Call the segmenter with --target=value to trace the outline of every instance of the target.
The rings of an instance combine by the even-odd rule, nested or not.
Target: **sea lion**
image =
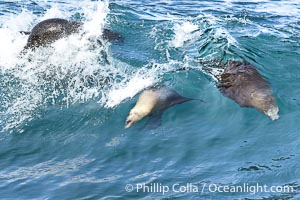
[[[161,87],[152,87],[145,90],[141,93],[137,101],[135,106],[130,110],[129,115],[128,115],[126,120],[125,129],[129,128],[137,122],[147,116],[160,116],[164,110],[173,106],[174,105],[183,103],[194,99],[183,97],[180,95],[175,91],[164,86],[159,86]]]
[[[245,61],[241,62],[235,61],[229,61],[223,72],[220,76],[218,85],[217,85],[221,93],[225,96],[233,100],[238,103],[242,107],[252,107],[257,109],[263,113],[268,116],[273,120],[279,119],[278,111],[279,112],[278,106],[276,104],[275,99],[272,93],[270,85],[259,73],[254,66]]]
[[[28,38],[27,43],[24,49],[34,49],[41,46],[46,46],[60,39],[68,36],[74,33],[78,33],[81,29],[84,23],[58,18],[51,18],[53,19],[49,19],[42,21],[36,25],[34,27],[30,33]],[[122,36],[119,34],[107,29],[103,29],[103,38],[109,41],[113,41],[122,42],[123,40]],[[29,32],[22,31],[21,33],[27,33],[28,35]]]
[[[63,19],[58,18],[54,18],[52,19],[48,19],[41,22],[34,26],[28,38],[26,46],[24,47],[25,49],[32,48],[36,48],[41,46],[45,46],[52,43],[73,33],[77,33],[82,25],[81,23],[75,21],[71,21]]]

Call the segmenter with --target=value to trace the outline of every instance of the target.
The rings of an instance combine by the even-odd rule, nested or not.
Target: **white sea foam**
[[[223,38],[227,40],[226,46],[227,44],[228,48],[229,46],[234,45],[238,47],[239,45],[235,38],[230,34],[228,30],[222,27],[218,27],[218,29],[217,27],[214,35],[214,38],[217,39]]]
[[[286,0],[284,1],[277,1],[276,3],[274,2],[269,1],[268,3],[263,4],[256,7],[255,10],[257,12],[271,13],[275,15],[286,16],[291,16],[296,18],[300,16],[299,0]]]
[[[177,48],[181,47],[185,44],[184,43],[195,38],[197,38],[201,36],[202,32],[199,31],[199,27],[196,25],[190,22],[186,21],[187,22],[180,23],[176,23],[174,26],[174,37],[172,41],[170,42],[170,46]]]
[[[2,70],[6,68],[12,68],[16,65],[19,60],[18,61],[18,56],[20,52],[23,48],[26,43],[27,36],[20,34],[20,32],[18,31],[24,30],[28,30],[34,18],[34,16],[29,12],[24,10],[20,14],[16,16],[12,15],[1,18],[4,21],[0,21],[0,45],[1,43],[0,52],[0,66]]]
[[[109,108],[114,107],[119,104],[125,99],[134,97],[135,95],[143,89],[152,85],[156,82],[155,78],[150,76],[140,76],[142,75],[138,73],[135,75],[123,85],[119,85],[108,93],[107,98],[108,98],[107,103],[104,105]]]

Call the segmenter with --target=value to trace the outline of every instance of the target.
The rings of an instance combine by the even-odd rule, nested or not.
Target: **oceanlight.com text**
[[[200,194],[207,193],[248,193],[252,195],[259,193],[292,193],[296,191],[292,186],[287,185],[283,186],[269,186],[266,184],[258,184],[260,183],[252,184],[245,183],[238,185],[231,185],[207,183],[196,184],[194,183],[187,183],[185,184],[181,183],[177,183],[170,185],[159,183],[152,183],[148,184],[144,183],[139,183],[135,184],[128,184],[124,187],[127,192],[146,193],[158,193],[165,194],[170,192],[177,193],[202,193]]]

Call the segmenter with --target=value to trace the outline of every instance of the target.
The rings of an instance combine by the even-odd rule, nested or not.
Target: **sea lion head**
[[[154,111],[155,111],[158,105],[160,105],[159,100],[158,102],[159,96],[158,98],[159,90],[150,88],[152,89],[150,89],[144,90],[140,95],[137,101],[135,106],[131,109],[126,120],[125,127],[124,126],[125,129],[129,128],[137,122],[139,121],[150,114]]]
[[[126,119],[125,126],[124,128],[126,129],[131,127],[132,126],[137,122],[144,118],[147,114],[138,110],[138,109],[133,108],[128,115]]]
[[[276,104],[274,97],[268,89],[268,91],[264,91],[258,90],[251,94],[251,104],[260,111],[269,117],[273,120],[277,120],[279,117],[278,113],[279,111],[278,107]]]

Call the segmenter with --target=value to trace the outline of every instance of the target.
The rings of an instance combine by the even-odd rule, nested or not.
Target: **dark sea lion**
[[[48,19],[41,22],[36,25],[35,25],[30,34],[26,44],[25,49],[31,48],[35,48],[48,45],[60,39],[70,35],[70,34],[79,32],[80,29],[82,25],[82,23],[58,18],[54,18],[52,19]]]
[[[278,106],[276,104],[275,99],[272,93],[270,85],[259,73],[252,65],[245,61],[241,62],[235,61],[229,61],[223,72],[220,77],[218,87],[222,94],[227,97],[233,100],[243,107],[253,107],[257,109],[263,113],[268,116],[273,120],[279,119],[278,111],[279,112]]]
[[[152,87],[143,91],[140,95],[135,106],[132,108],[126,120],[125,129],[129,128],[137,122],[147,116],[154,116],[152,115],[160,116],[164,110],[173,106],[177,104],[180,104],[194,99],[183,97],[180,95],[175,91],[164,86],[159,86],[161,87]]]
[[[34,27],[30,33],[27,43],[24,49],[29,49],[27,48],[33,49],[42,46],[46,46],[60,39],[68,36],[74,33],[78,33],[81,29],[84,23],[63,19],[58,18],[54,18],[52,19],[48,19],[41,22],[34,26]],[[103,38],[107,40],[112,42],[114,41],[118,42],[122,42],[123,40],[122,36],[119,34],[107,29],[103,29]],[[24,31],[20,33],[24,33],[29,33]]]

